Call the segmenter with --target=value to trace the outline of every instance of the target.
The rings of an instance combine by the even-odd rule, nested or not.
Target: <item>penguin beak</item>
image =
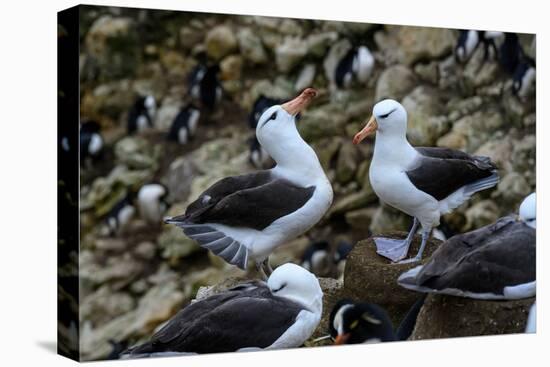
[[[353,140],[353,144],[357,145],[358,144],[368,136],[375,132],[378,128],[378,124],[373,114],[369,120],[365,127],[354,136]]]
[[[291,115],[295,116],[306,108],[309,104],[313,98],[317,97],[317,91],[312,88],[306,88],[301,94],[292,100],[285,103],[280,106]]]
[[[334,345],[341,345],[346,344],[347,340],[350,338],[351,334],[350,333],[346,333],[337,335],[335,340]]]

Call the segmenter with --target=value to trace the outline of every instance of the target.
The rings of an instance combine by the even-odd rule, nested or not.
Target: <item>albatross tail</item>
[[[240,268],[245,270],[247,265],[249,255],[249,251],[247,247],[221,231],[207,224],[195,223],[191,222],[186,216],[179,216],[177,217],[165,218],[164,222],[168,224],[173,224],[181,228],[186,236],[198,242],[200,246],[223,258],[227,262]]]
[[[482,179],[476,181],[470,184],[464,186],[459,189],[451,194],[447,197],[439,202],[439,209],[441,214],[445,214],[450,212],[459,206],[466,201],[469,200],[472,195],[480,191],[493,187],[497,185],[500,179],[500,177],[497,171],[493,170],[491,175]]]

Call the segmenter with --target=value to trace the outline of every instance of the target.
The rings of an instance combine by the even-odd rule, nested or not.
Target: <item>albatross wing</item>
[[[245,348],[266,348],[275,342],[295,321],[297,316],[303,308],[297,303],[281,297],[273,296],[266,285],[244,289],[239,287],[191,304],[179,312],[168,324],[152,337],[150,341],[130,350],[130,354],[134,355],[164,352],[184,352],[203,353],[230,352]]]
[[[426,265],[415,268],[401,275],[398,280],[399,284],[406,288],[424,292],[431,292],[455,295],[483,299],[505,299],[522,298],[532,296],[533,287],[525,287],[525,292],[512,295],[507,293],[507,288],[534,283],[536,277],[535,258],[536,237],[535,230],[511,217],[503,217],[493,224],[468,233],[457,235],[444,242],[436,251]]]
[[[472,156],[460,151],[444,148],[435,148],[421,147],[415,149],[420,153],[421,157],[417,165],[412,169],[406,172],[409,179],[418,189],[429,194],[439,201],[443,200],[458,190],[471,184],[470,195],[476,192],[495,185],[498,181],[498,175],[495,166],[488,157],[476,156]],[[487,182],[481,181],[487,178]]]

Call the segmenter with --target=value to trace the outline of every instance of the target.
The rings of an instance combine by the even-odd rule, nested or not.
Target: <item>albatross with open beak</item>
[[[428,238],[433,228],[439,225],[440,216],[450,212],[470,198],[474,193],[495,186],[499,180],[496,167],[488,157],[472,156],[460,151],[444,148],[413,147],[407,140],[407,112],[401,104],[389,98],[376,104],[373,109],[373,115],[363,129],[354,136],[353,143],[358,144],[371,134],[376,133],[375,149],[369,171],[369,178],[373,190],[382,201],[414,217],[413,227],[405,240],[398,240],[378,237],[374,238],[379,254],[394,261],[399,261],[405,258],[419,222],[422,227],[422,243],[416,256],[400,262],[412,262],[420,260]]]
[[[253,259],[267,276],[272,272],[267,258],[277,247],[302,234],[319,221],[332,203],[333,193],[331,186],[313,149],[301,138],[296,127],[296,115],[304,109],[316,95],[316,91],[309,87],[294,99],[281,105],[276,105],[269,108],[261,115],[256,128],[256,134],[259,141],[276,163],[274,168],[238,176],[227,177],[217,182],[200,195],[196,200],[187,207],[185,214],[166,219],[167,223],[174,224],[182,228],[185,234],[229,263],[245,269],[249,259]]]

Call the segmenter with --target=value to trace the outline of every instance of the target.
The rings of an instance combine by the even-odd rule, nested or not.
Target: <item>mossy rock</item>
[[[397,280],[400,275],[406,271],[419,265],[419,262],[404,264],[393,263],[389,260],[377,254],[375,244],[372,237],[365,240],[359,241],[348,256],[344,273],[344,288],[343,295],[357,301],[375,303],[386,309],[395,327],[397,327],[406,313],[419,297],[419,293],[408,290],[398,285]],[[426,246],[423,256],[422,263],[426,263],[431,255],[439,246],[441,241],[430,237]],[[411,245],[408,256],[414,256],[420,247],[421,237],[416,235]],[[402,239],[406,237],[407,232],[390,232],[380,235],[387,238]]]
[[[490,301],[443,295],[429,294],[418,316],[416,325],[409,340],[415,340],[443,338],[520,333],[524,332],[529,310],[536,298],[530,298],[521,300],[505,301]]]

